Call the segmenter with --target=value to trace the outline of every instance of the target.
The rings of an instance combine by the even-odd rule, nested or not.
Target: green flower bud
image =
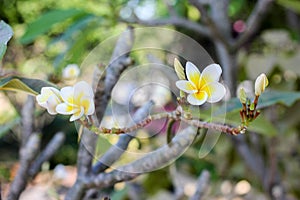
[[[247,99],[246,93],[244,89],[244,88],[241,87],[238,92],[238,97],[241,103],[244,104],[246,103]]]

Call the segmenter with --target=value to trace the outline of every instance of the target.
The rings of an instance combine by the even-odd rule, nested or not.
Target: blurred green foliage
[[[9,41],[13,34],[13,32],[10,26],[4,22],[2,21],[0,21],[0,60],[2,60],[4,54],[5,54],[7,46],[7,42]]]

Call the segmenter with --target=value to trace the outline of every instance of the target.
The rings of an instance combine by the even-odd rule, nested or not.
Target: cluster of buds
[[[240,114],[242,122],[242,123],[244,126],[248,126],[250,122],[251,122],[259,116],[260,112],[257,108],[258,101],[260,96],[264,91],[268,84],[268,80],[266,75],[264,74],[262,74],[258,76],[255,82],[255,97],[253,101],[251,103],[251,101],[247,96],[245,91],[244,88],[240,88],[240,89],[238,92],[238,97],[240,101],[242,104],[242,109],[240,110]]]

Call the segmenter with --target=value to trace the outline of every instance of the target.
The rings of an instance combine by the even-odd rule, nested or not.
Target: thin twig
[[[207,170],[203,170],[201,174],[198,179],[196,187],[196,191],[192,197],[191,196],[190,200],[201,200],[207,191],[209,186],[210,178],[210,174]]]
[[[172,16],[178,16],[178,15],[174,7],[173,5],[172,7],[170,0],[163,0],[164,4],[167,6],[169,14]]]
[[[219,131],[233,135],[237,135],[238,134],[243,133],[247,130],[245,126],[233,127],[227,125],[201,121],[198,119],[191,119],[187,118],[183,115],[178,115],[178,114],[177,110],[173,112],[167,113],[162,113],[151,115],[143,119],[138,123],[130,127],[120,128],[114,128],[110,129],[102,127],[98,128],[94,127],[89,127],[89,125],[83,123],[83,125],[92,130],[97,134],[122,134],[132,132],[144,127],[149,124],[153,121],[161,119],[166,118],[172,119],[176,121],[180,121],[188,124],[195,127],[200,128],[210,129],[214,130]]]
[[[184,183],[182,183],[181,176],[178,176],[178,173],[177,168],[175,163],[169,166],[169,171],[173,187],[174,193],[174,199],[179,200],[183,198],[184,196]]]

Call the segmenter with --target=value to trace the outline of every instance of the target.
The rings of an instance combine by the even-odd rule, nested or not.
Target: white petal
[[[48,107],[47,102],[52,95],[53,97],[53,98],[58,100],[60,103],[62,99],[61,98],[59,92],[56,88],[50,87],[43,87],[41,90],[41,94],[37,95],[36,98],[37,101],[39,105],[47,109]]]
[[[40,94],[36,96],[36,100],[39,105],[44,108],[47,108],[47,100],[44,99],[46,98],[42,95]]]
[[[69,105],[65,103],[62,103],[56,106],[56,111],[57,113],[67,115],[72,114],[78,111],[79,109],[79,107],[75,107],[71,105]]]
[[[255,94],[256,96],[260,96],[261,94],[265,89],[268,85],[268,80],[267,76],[263,73],[261,74],[257,77],[257,78],[255,82]]]
[[[60,91],[58,89],[51,87],[50,88],[50,89],[57,98],[61,101],[62,101],[61,94],[60,96]]]
[[[57,114],[56,109],[56,107],[59,103],[60,105],[60,102],[56,95],[53,94],[52,97],[51,95],[47,101],[47,110],[49,113],[49,114],[53,115]]]
[[[64,101],[68,103],[69,104],[73,104],[74,94],[74,88],[70,86],[66,86],[68,87],[64,87],[60,90],[60,94],[63,100]]]
[[[218,82],[212,82],[214,83],[209,83],[211,84],[206,85],[208,96],[207,102],[212,103],[214,103],[220,101],[225,95],[226,91],[225,86]]]
[[[205,79],[206,84],[211,82],[215,82],[219,81],[222,71],[221,67],[219,66],[221,65],[215,64],[211,64],[209,65],[202,71],[201,78],[204,79]]]
[[[84,109],[84,114],[87,115],[92,115],[94,113],[95,109],[94,101],[93,98],[87,98],[85,97],[81,99],[80,103],[80,107],[83,107]]]
[[[72,79],[77,78],[80,72],[80,70],[77,64],[70,64],[66,66],[67,67],[63,69],[62,73],[62,77],[66,79]]]
[[[188,95],[187,100],[190,104],[195,105],[201,105],[205,103],[208,97],[209,96],[205,93],[207,92],[201,91],[203,92],[191,94]]]
[[[50,88],[51,87],[43,87],[41,90],[41,94],[40,94],[36,96],[36,101],[37,99],[38,104],[45,108],[47,108],[46,105],[47,107],[46,103],[48,99],[53,93]]]
[[[90,85],[84,81],[81,81],[77,83],[74,86],[74,91],[76,98],[78,95],[85,94],[82,96],[87,97],[92,97],[93,99],[94,95],[93,91]]]
[[[84,108],[82,107],[80,107],[80,110],[79,110],[71,116],[70,121],[74,121],[81,118],[83,116],[84,112]]]
[[[95,111],[95,107],[93,99],[90,101],[90,105],[86,113],[84,114],[88,115],[92,115]]]
[[[191,82],[184,80],[178,80],[180,81],[176,81],[176,86],[181,90],[187,93],[193,93],[197,92],[196,86]]]
[[[186,74],[189,81],[192,82],[196,87],[199,84],[200,78],[201,75],[199,70],[193,63],[189,62],[187,62],[186,65]]]

